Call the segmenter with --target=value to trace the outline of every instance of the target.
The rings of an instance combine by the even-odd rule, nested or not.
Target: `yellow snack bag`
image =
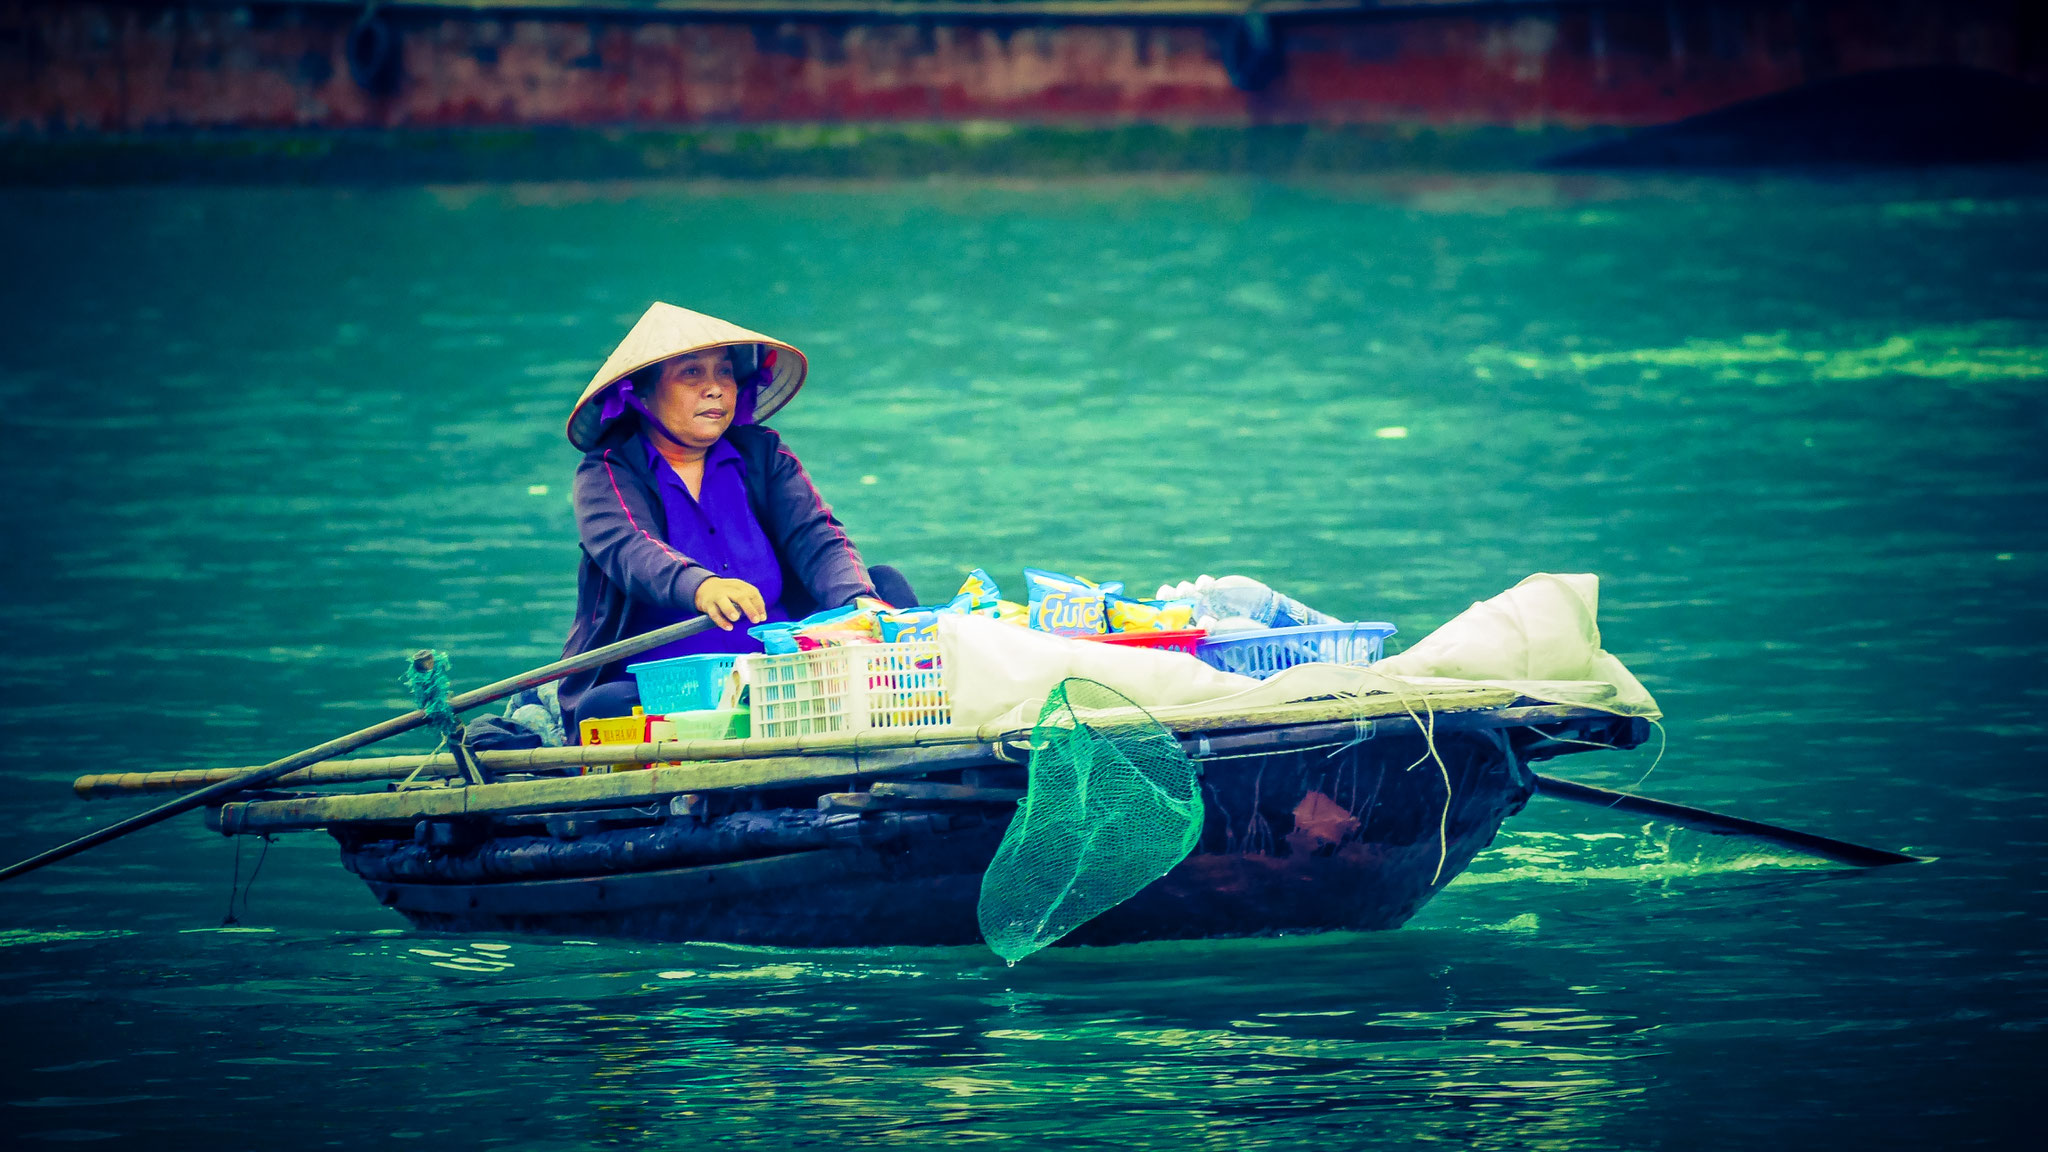
[[[1034,568],[1026,568],[1024,572],[1028,593],[1028,627],[1060,635],[1075,636],[1100,635],[1108,630],[1104,608],[1106,596],[1123,591],[1123,584],[1099,585],[1081,578]]]
[[[798,627],[795,634],[798,640],[812,640],[823,647],[850,643],[879,643],[883,639],[878,610],[872,609],[860,609],[846,615]]]
[[[1107,601],[1106,613],[1110,632],[1172,631],[1183,630],[1192,627],[1195,603],[1187,600],[1153,601],[1134,600],[1111,595]]]

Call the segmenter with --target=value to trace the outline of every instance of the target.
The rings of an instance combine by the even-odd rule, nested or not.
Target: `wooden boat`
[[[231,836],[325,829],[379,901],[422,929],[610,936],[793,946],[963,945],[980,941],[975,911],[982,875],[1027,786],[1028,733],[936,728],[876,730],[828,739],[716,741],[484,754],[490,781],[462,779],[448,757],[335,761],[284,779],[282,786],[391,777],[423,769],[441,778],[367,793],[270,792],[238,799],[208,812],[210,825]],[[1182,717],[1168,722],[1199,767],[1205,822],[1197,848],[1165,876],[1068,936],[1063,943],[1092,944],[1398,927],[1459,873],[1536,791],[1529,762],[1596,747],[1633,748],[1646,738],[1648,723],[1588,708],[1532,703],[1506,690],[1470,686],[1431,695],[1424,707],[1382,696],[1300,704],[1248,714]],[[161,779],[83,777],[79,793],[194,786],[194,774],[160,773]],[[590,776],[539,775],[606,759],[677,762]]]

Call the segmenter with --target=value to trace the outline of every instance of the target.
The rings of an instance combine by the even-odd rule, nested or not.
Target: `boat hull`
[[[976,906],[983,873],[1008,825],[1007,809],[954,807],[938,813],[879,812],[816,819],[831,832],[805,840],[806,812],[746,813],[758,827],[769,816],[794,831],[781,842],[801,848],[724,861],[694,861],[673,824],[612,831],[583,848],[495,836],[450,852],[344,841],[344,857],[382,902],[422,929],[586,935],[807,947],[945,946],[980,942]],[[1419,736],[1385,736],[1353,745],[1202,762],[1205,823],[1198,848],[1160,879],[1070,934],[1062,943],[1100,945],[1144,941],[1395,928],[1402,924],[1467,865],[1534,792],[1534,779],[1506,732],[1485,730],[1437,734],[1434,754]],[[636,856],[656,866],[589,873],[591,861]],[[491,878],[515,858],[524,877]]]

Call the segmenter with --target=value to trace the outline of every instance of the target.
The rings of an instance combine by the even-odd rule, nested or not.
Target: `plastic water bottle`
[[[1230,575],[1217,579],[1204,599],[1218,617],[1241,616],[1274,628],[1296,627],[1301,625],[1337,623],[1335,618],[1315,610],[1274,590],[1262,582],[1246,576]]]
[[[1226,623],[1233,625],[1247,624],[1272,628],[1292,627],[1301,625],[1339,623],[1337,619],[1277,592],[1262,582],[1245,576],[1231,574],[1217,579],[1204,575],[1193,582],[1160,588],[1160,598],[1189,598],[1198,601],[1198,617],[1211,626]],[[1219,631],[1235,630],[1229,627],[1217,627]]]

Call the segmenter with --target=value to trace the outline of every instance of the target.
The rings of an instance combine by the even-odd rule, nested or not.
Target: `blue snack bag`
[[[947,607],[959,612],[969,612],[993,607],[1000,598],[1000,592],[996,584],[984,570],[978,568],[971,571],[961,587]]]
[[[1024,572],[1028,593],[1028,626],[1037,630],[1068,636],[1089,636],[1102,634],[1107,631],[1104,588],[1075,577],[1027,567]],[[1120,592],[1122,587],[1120,583],[1114,586]]]
[[[881,612],[878,617],[883,643],[933,641],[937,640],[937,621],[941,608],[917,607],[898,611]]]
[[[777,655],[793,653],[800,650],[795,638],[799,623],[792,621],[781,621],[754,626],[748,629],[749,635],[763,643],[765,655]]]

